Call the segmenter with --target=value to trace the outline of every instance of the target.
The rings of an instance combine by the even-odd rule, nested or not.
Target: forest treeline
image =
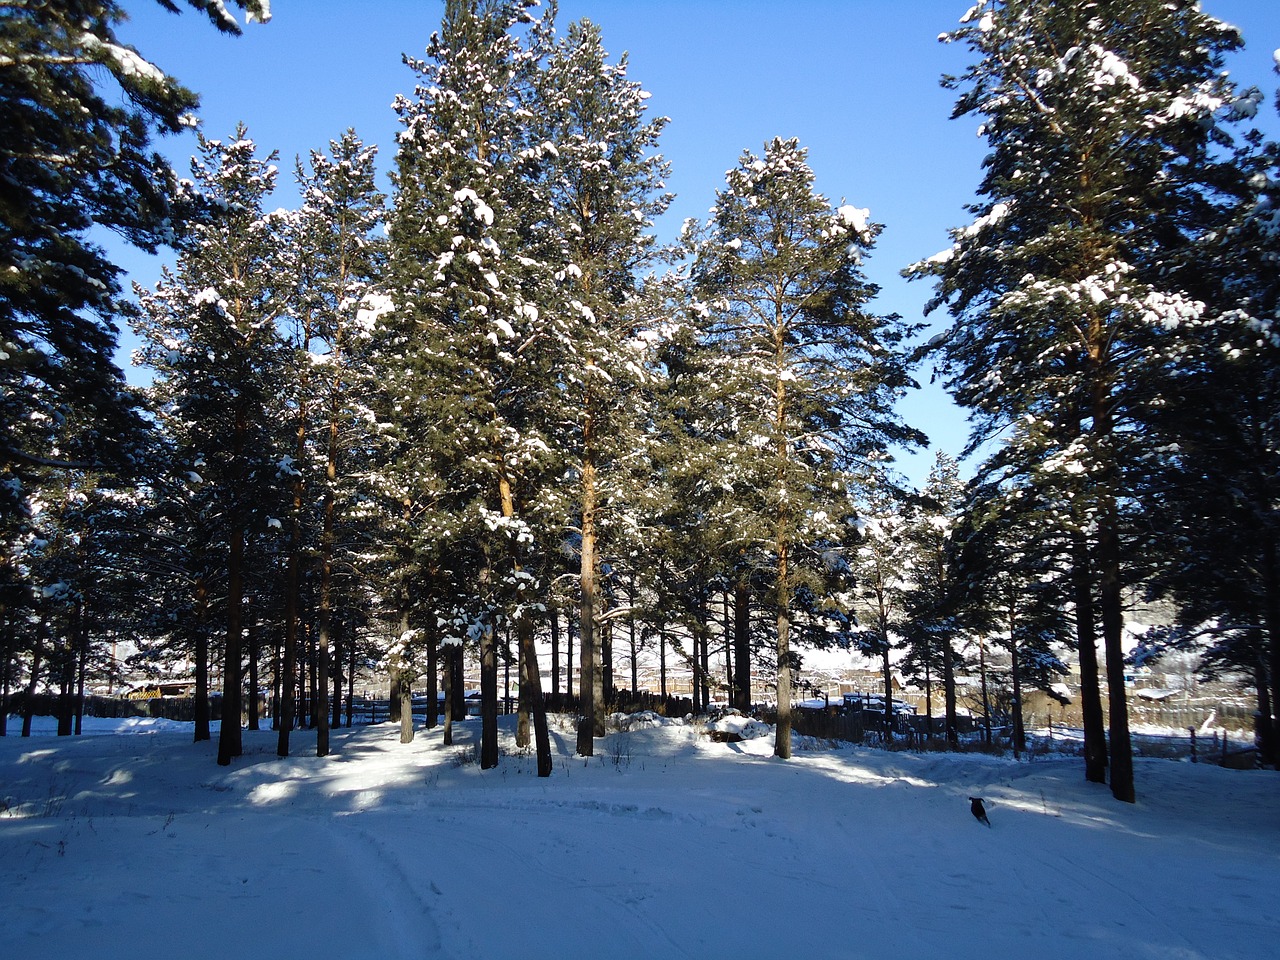
[[[222,140],[202,133],[188,172],[171,171],[150,141],[187,125],[198,98],[115,38],[124,8],[111,0],[14,1],[0,8],[0,384],[0,671],[4,691],[59,689],[68,705],[117,667],[112,644],[129,639],[152,670],[194,663],[197,739],[209,739],[210,676],[220,676],[223,717],[258,709],[245,690],[276,691],[280,756],[288,756],[300,683],[333,708],[313,711],[323,757],[345,681],[362,670],[388,671],[406,704],[414,689],[457,697],[464,651],[480,663],[483,768],[496,765],[499,661],[515,641],[524,741],[551,773],[545,693],[559,694],[561,640],[577,657],[580,755],[591,755],[615,685],[612,643],[655,644],[693,674],[695,703],[777,701],[776,756],[791,755],[791,710],[804,648],[842,646],[879,659],[890,706],[893,668],[940,694],[949,740],[956,743],[956,681],[971,639],[1002,648],[1016,706],[1027,687],[1052,688],[1068,651],[1080,666],[1086,776],[1134,800],[1122,640],[1127,596],[1169,601],[1176,622],[1145,637],[1137,657],[1192,646],[1210,673],[1240,676],[1257,690],[1262,754],[1276,763],[1280,596],[1277,556],[1278,147],[1253,127],[1268,97],[1235,85],[1222,66],[1242,37],[1189,2],[982,0],[943,39],[969,48],[973,65],[944,81],[989,144],[969,224],[953,229],[950,248],[905,270],[932,285],[949,322],[925,342],[919,324],[879,312],[863,267],[881,229],[862,208],[818,194],[803,144],[779,137],[740,154],[706,218],[662,245],[653,224],[670,204],[661,117],[589,20],[566,26],[532,0],[452,0],[394,108],[400,120],[388,195],[378,187],[375,149],[350,129],[286,170],[241,127]],[[970,414],[972,480],[943,455],[920,490],[905,489],[891,456],[927,441],[895,407],[928,366]],[[95,225],[176,257],[153,286],[121,290],[121,271],[88,236]],[[135,331],[151,384],[129,388],[111,361],[120,321]],[[241,725],[220,724],[219,763],[241,754]],[[279,177],[293,177],[301,203],[268,211]],[[220,5],[188,0],[221,30],[239,30]],[[728,647],[727,677],[707,669],[713,635]],[[551,639],[553,691],[542,691],[538,646]],[[266,2],[239,0],[250,18],[269,19]]]

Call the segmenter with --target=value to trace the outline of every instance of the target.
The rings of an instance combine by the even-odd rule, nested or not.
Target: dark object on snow
[[[991,825],[984,807],[983,798],[970,797],[971,806],[970,808],[973,815],[976,819],[986,824],[990,829]]]

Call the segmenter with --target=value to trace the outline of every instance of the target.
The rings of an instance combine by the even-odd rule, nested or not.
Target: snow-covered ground
[[[438,729],[402,746],[392,725],[335,730],[330,758],[314,758],[314,734],[294,734],[295,757],[279,760],[271,731],[245,733],[245,756],[226,769],[215,765],[216,743],[192,744],[190,724],[86,720],[86,736],[56,739],[46,721],[33,738],[0,737],[0,958],[135,958],[141,956],[325,958],[861,958],[1126,958],[1272,958],[1280,938],[1274,893],[1280,888],[1280,773],[1138,760],[1138,804],[1115,803],[1106,787],[1084,783],[1079,759],[1018,762],[981,756],[923,755],[810,745],[785,762],[771,758],[772,736],[715,743],[700,725],[636,720],[598,744],[595,759],[575,758],[569,725],[554,723],[555,775],[540,781],[505,729],[501,766],[483,773],[473,761],[477,723],[460,724],[459,744],[445,749]],[[991,829],[970,816],[968,796],[986,797]]]

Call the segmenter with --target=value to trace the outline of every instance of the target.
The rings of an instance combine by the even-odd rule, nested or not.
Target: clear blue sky
[[[759,151],[771,136],[796,137],[809,149],[819,188],[829,199],[871,208],[872,219],[886,225],[866,272],[883,290],[877,309],[919,321],[931,288],[899,278],[902,267],[948,246],[947,228],[969,222],[963,210],[979,180],[984,149],[972,119],[949,120],[955,96],[938,85],[942,73],[961,73],[969,61],[966,48],[936,41],[967,11],[966,0],[570,0],[560,5],[560,25],[585,17],[600,24],[610,54],[629,53],[630,75],[652,93],[650,109],[671,119],[660,148],[674,168],[669,184],[678,198],[659,228],[665,239],[674,236],[685,217],[703,218],[741,150]],[[272,0],[272,22],[248,26],[242,38],[223,37],[191,10],[174,17],[149,0],[128,0],[133,20],[119,32],[145,56],[201,94],[205,135],[226,138],[242,119],[261,149],[281,152],[280,207],[296,202],[289,178],[295,156],[323,148],[350,126],[381,151],[381,169],[390,168],[398,124],[389,104],[397,93],[412,94],[414,75],[400,60],[403,53],[420,57],[443,12],[443,0]],[[1260,85],[1270,98],[1278,82],[1272,71],[1272,52],[1280,45],[1280,0],[1203,0],[1204,10],[1241,28],[1248,46],[1228,65],[1240,86]],[[903,416],[954,455],[965,442],[964,418],[940,389],[927,387],[902,405]],[[125,250],[117,257],[133,279],[148,286],[158,277],[158,262]],[[182,172],[194,147],[194,137],[165,140],[163,148]],[[901,458],[900,467],[916,482],[928,472],[932,454]]]

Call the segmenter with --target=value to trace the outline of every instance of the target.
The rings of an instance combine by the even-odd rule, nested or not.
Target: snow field
[[[970,755],[889,753],[805,743],[790,762],[772,758],[772,737],[716,744],[699,723],[638,721],[598,742],[594,759],[575,758],[571,723],[552,717],[554,776],[536,779],[533,757],[516,751],[512,718],[504,718],[502,763],[489,772],[475,764],[478,723],[456,724],[457,745],[445,748],[437,728],[402,746],[392,724],[333,731],[333,756],[314,758],[314,734],[294,733],[295,756],[279,760],[272,731],[245,732],[245,755],[227,769],[215,765],[216,743],[191,744],[191,725],[108,721],[81,738],[0,737],[0,957],[133,957],[150,954],[224,958],[234,951],[285,957],[611,958],[638,957],[932,956],[954,958],[1271,958],[1280,927],[1270,903],[1280,881],[1280,826],[1275,815],[1278,773],[1137,760],[1138,804],[1117,804],[1105,786],[1086,784],[1077,758],[1024,762]],[[973,821],[967,797],[984,796],[994,829]]]

